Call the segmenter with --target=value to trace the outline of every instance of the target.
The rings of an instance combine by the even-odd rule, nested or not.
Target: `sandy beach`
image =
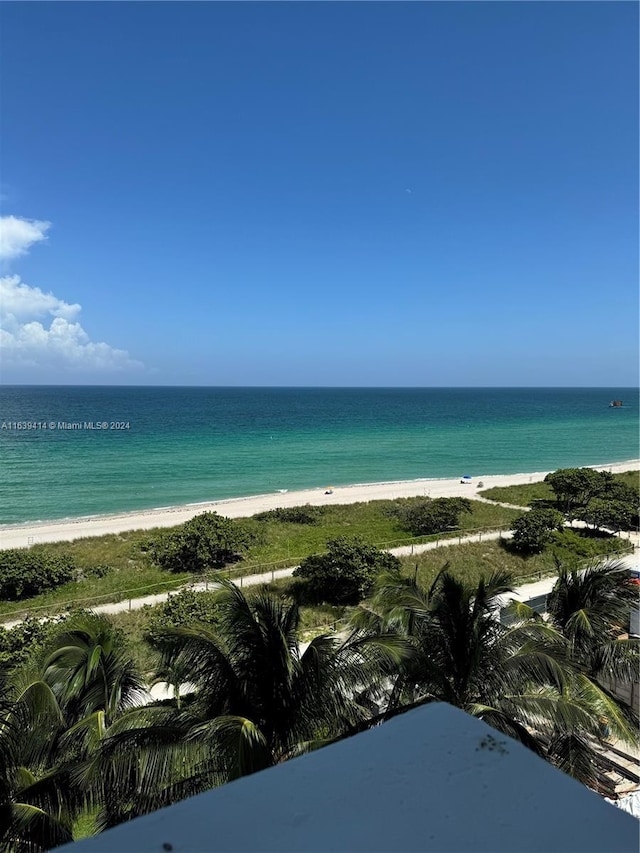
[[[325,494],[326,488],[291,491],[154,509],[119,514],[0,526],[0,549],[30,546],[34,544],[61,541],[71,541],[79,538],[178,525],[205,511],[213,511],[232,518],[245,517],[270,509],[308,504],[323,505],[352,503],[375,500],[420,496],[436,497],[475,496],[481,481],[484,489],[535,482],[543,479],[549,471],[502,475],[475,475],[470,482],[462,483],[460,477],[447,479],[422,479],[332,487],[332,494]],[[632,470],[640,470],[640,458],[624,462],[595,466],[594,470],[606,470],[615,473]]]

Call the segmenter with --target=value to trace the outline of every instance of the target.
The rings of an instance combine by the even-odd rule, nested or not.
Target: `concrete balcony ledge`
[[[377,728],[263,772],[242,779],[61,849],[70,853],[260,853],[418,853],[632,853],[638,853],[639,822],[546,763],[525,748],[472,717],[446,704],[433,704],[407,713]]]

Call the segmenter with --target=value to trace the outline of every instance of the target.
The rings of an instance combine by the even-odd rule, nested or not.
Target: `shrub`
[[[552,534],[554,530],[562,530],[564,519],[561,513],[553,509],[535,508],[514,520],[513,527],[513,545],[516,550],[529,554],[541,552],[552,540]]]
[[[398,571],[401,562],[394,556],[375,547],[357,538],[340,537],[327,542],[327,553],[307,557],[294,572],[294,576],[305,579],[308,596],[317,601],[340,605],[357,603],[370,591],[377,575],[383,571]]]
[[[103,578],[113,571],[112,567],[108,565],[100,564],[82,568],[81,573],[84,578],[90,577]]]
[[[163,605],[153,608],[153,614],[150,619],[146,636],[152,644],[161,638],[166,627],[184,627],[197,623],[215,624],[217,620],[217,607],[214,594],[206,592],[197,592],[187,589],[171,595]]]
[[[76,568],[73,560],[69,555],[49,553],[43,546],[36,546],[29,549],[12,549],[0,551],[0,598],[6,601],[21,600],[67,583],[76,577]]]
[[[416,536],[432,534],[454,529],[458,526],[460,516],[463,512],[472,513],[472,506],[470,500],[466,498],[437,498],[433,500],[423,499],[412,503],[399,509],[399,518],[402,526]]]
[[[48,620],[42,621],[30,616],[19,624],[11,628],[0,627],[0,670],[7,671],[24,663],[32,652],[42,647],[49,638],[53,628],[59,620]]]
[[[245,549],[248,543],[247,531],[230,519],[213,512],[206,512],[194,517],[174,531],[164,533],[150,543],[150,549],[153,560],[162,568],[176,572],[202,573],[209,569],[221,568],[239,558],[239,552]]]
[[[312,525],[317,524],[320,519],[325,513],[327,508],[319,506],[313,506],[308,504],[304,506],[298,506],[287,508],[277,508],[256,514],[254,518],[261,521],[272,520],[288,523]]]
[[[627,540],[598,531],[584,529],[578,530],[565,527],[563,529],[554,531],[551,535],[551,541],[548,547],[558,561],[566,565],[572,565],[582,562],[587,559],[613,554],[627,552],[631,547]]]

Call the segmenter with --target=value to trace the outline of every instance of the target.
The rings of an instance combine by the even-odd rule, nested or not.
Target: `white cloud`
[[[46,239],[46,233],[50,227],[50,222],[35,220],[30,220],[9,215],[0,217],[0,260],[10,260],[25,254],[33,244]]]
[[[72,322],[80,314],[81,306],[77,304],[70,305],[51,294],[47,294],[22,282],[18,275],[0,277],[0,340],[3,367],[41,367],[48,370],[101,371],[121,371],[144,367],[141,363],[131,359],[126,351],[114,348],[103,342],[93,343],[79,322]]]
[[[0,343],[4,351],[3,360],[4,366],[45,367],[50,371],[57,369],[74,369],[80,371],[98,370],[119,371],[144,367],[141,363],[131,359],[126,351],[113,348],[105,343],[93,343],[79,323],[70,323],[64,318],[56,317],[48,329],[40,322],[34,321],[10,329],[4,328],[1,333]]]
[[[0,277],[0,341],[3,368],[36,370],[40,373],[57,373],[61,378],[68,372],[118,373],[144,368],[143,364],[130,358],[127,351],[114,348],[103,342],[94,343],[78,321],[81,305],[67,303],[50,292],[46,293],[23,282],[18,274]],[[0,218],[0,259],[8,260],[25,254],[31,245],[45,238],[50,223],[7,216]]]
[[[31,287],[22,282],[19,276],[15,275],[0,278],[0,317],[12,316],[16,318],[29,318],[42,317],[49,314],[55,317],[62,317],[69,320],[77,316],[81,310],[81,306],[77,304],[71,305],[57,298],[51,293],[45,294],[38,288]]]

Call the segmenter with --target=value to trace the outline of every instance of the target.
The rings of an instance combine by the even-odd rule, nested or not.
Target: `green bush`
[[[377,575],[383,571],[399,571],[400,563],[396,557],[375,547],[357,538],[340,537],[327,543],[327,553],[308,556],[294,572],[294,576],[306,580],[306,592],[311,600],[339,605],[356,604],[370,591]]]
[[[67,555],[49,553],[45,546],[36,546],[29,549],[12,549],[0,551],[0,599],[7,601],[22,600],[62,585],[74,579],[76,575],[76,567],[72,558]]]
[[[447,531],[458,527],[461,513],[472,513],[472,504],[468,498],[437,498],[432,500],[427,498],[419,500],[399,508],[398,517],[403,527],[415,536],[428,535]]]
[[[100,564],[82,568],[81,573],[84,578],[91,577],[101,578],[105,577],[114,570],[112,566]]]
[[[575,517],[575,511],[586,507],[593,498],[600,497],[613,487],[614,480],[612,474],[606,471],[600,472],[590,468],[576,468],[560,469],[547,475],[544,482],[549,484],[555,493],[559,508],[570,517]]]
[[[197,592],[187,589],[171,595],[163,605],[153,608],[153,614],[149,621],[146,637],[153,644],[162,638],[166,627],[185,627],[198,623],[215,624],[217,620],[217,606],[215,602],[215,593]]]
[[[309,505],[286,508],[279,508],[259,513],[253,516],[256,520],[263,521],[274,520],[287,523],[312,525],[318,523],[320,519],[326,512],[327,507]]]
[[[194,517],[174,531],[162,533],[150,543],[150,551],[153,559],[161,568],[176,572],[202,573],[212,569],[218,569],[239,559],[239,552],[245,549],[248,543],[248,536],[246,531],[232,520],[212,512],[206,512]]]
[[[0,626],[0,670],[7,671],[25,662],[33,650],[43,646],[50,636],[52,627],[57,622],[47,620],[42,622],[34,617],[29,617],[20,624],[8,629]]]
[[[574,529],[565,527],[552,533],[548,549],[554,556],[558,560],[565,565],[581,563],[587,559],[619,553],[626,553],[631,547],[628,541],[603,532],[584,529]]]
[[[618,532],[638,529],[639,523],[639,515],[637,502],[610,499],[606,498],[596,498],[590,502],[588,506],[578,512],[578,517],[587,523],[599,528],[606,528]]]
[[[552,540],[552,534],[554,530],[561,530],[564,523],[563,515],[555,509],[535,508],[515,520],[513,524],[513,546],[516,550],[530,554],[541,552]]]

